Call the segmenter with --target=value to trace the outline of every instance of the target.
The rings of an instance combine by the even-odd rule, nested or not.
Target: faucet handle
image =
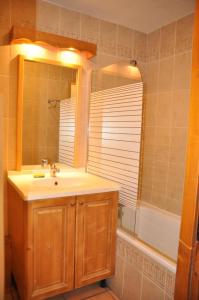
[[[56,163],[51,163],[50,166],[50,168],[55,170],[56,172],[60,172],[60,170],[57,166]]]
[[[41,166],[44,167],[42,168],[47,167],[48,163],[48,159],[42,159],[41,162]]]
[[[56,168],[56,164],[54,163],[50,163],[50,167],[52,168]]]

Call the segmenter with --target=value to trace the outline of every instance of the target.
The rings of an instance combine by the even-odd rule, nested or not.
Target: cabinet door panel
[[[66,236],[64,225],[66,221],[66,207],[58,207],[56,208],[50,208],[36,209],[34,212],[34,249],[35,253],[34,266],[34,289],[44,288],[44,287],[58,283],[63,282],[64,276],[62,263],[64,265],[65,257],[65,234]]]
[[[75,208],[74,203],[69,202],[68,204],[44,207],[37,207],[33,208],[32,217],[33,230],[32,239],[32,268],[33,272],[32,283],[33,284],[32,291],[32,296],[34,297],[55,291],[61,290],[65,291],[70,290],[74,287],[74,246],[75,224]]]
[[[117,204],[117,193],[107,193],[103,194],[98,194],[78,197],[77,205],[76,248],[76,288],[108,277],[114,273],[115,257],[115,246],[116,226]]]

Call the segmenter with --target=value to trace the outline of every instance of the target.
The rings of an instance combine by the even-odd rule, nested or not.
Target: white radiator
[[[89,137],[88,160],[88,172],[110,179],[117,182],[121,185],[120,199],[120,203],[128,207],[132,208],[136,207],[138,192],[139,166],[142,118],[142,113],[143,83],[136,83],[91,93],[90,102],[90,114]]]

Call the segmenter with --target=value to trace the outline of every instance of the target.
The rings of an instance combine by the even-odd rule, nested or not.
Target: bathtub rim
[[[133,246],[137,248],[142,252],[156,261],[167,269],[173,273],[176,273],[176,263],[169,259],[163,255],[162,255],[149,246],[148,246],[140,241],[120,228],[117,228],[117,236],[123,239],[127,242]]]

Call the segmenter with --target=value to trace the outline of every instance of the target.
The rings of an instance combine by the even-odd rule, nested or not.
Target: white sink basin
[[[117,183],[102,178],[82,171],[78,171],[72,168],[66,172],[63,171],[57,174],[57,177],[50,177],[49,173],[45,173],[45,178],[34,178],[35,171],[31,174],[29,169],[28,173],[20,172],[12,172],[8,175],[8,179],[15,189],[20,193],[24,200],[35,200],[52,198],[61,197],[72,196],[104,192],[117,191],[121,188]]]
[[[40,179],[36,179],[32,182],[33,186],[43,187],[59,189],[60,188],[68,188],[72,186],[78,187],[79,186],[86,185],[87,182],[88,184],[88,179],[82,176],[78,176],[74,177],[74,176],[72,177],[66,177],[62,178],[60,177],[46,178]]]

